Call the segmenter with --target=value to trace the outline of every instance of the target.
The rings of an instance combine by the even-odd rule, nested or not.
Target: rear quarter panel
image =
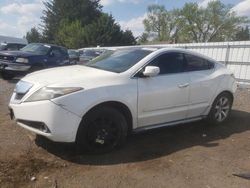
[[[206,112],[206,114],[208,114],[215,99],[219,94],[225,91],[227,91],[234,95],[237,89],[237,84],[235,78],[231,75],[233,75],[231,71],[229,70],[223,65],[218,64],[216,68],[216,72],[214,72],[218,75],[216,76],[220,79],[216,79],[219,81],[214,83],[214,84],[216,87],[216,89],[214,95],[211,97],[210,102],[210,107]]]

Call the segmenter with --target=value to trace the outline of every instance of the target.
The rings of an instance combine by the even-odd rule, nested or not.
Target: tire
[[[42,70],[48,67],[43,63],[40,64],[36,64],[31,67],[29,71],[29,73],[30,73]]]
[[[4,80],[10,80],[14,78],[16,76],[14,74],[6,72],[2,72],[1,75]]]
[[[219,124],[223,123],[229,118],[231,111],[233,100],[232,96],[229,93],[225,92],[224,92],[219,95],[218,95],[214,101],[209,114],[208,117],[208,121],[213,124]]]
[[[76,138],[76,143],[78,151],[83,152],[81,151],[97,154],[109,152],[113,150],[122,146],[125,142],[127,137],[128,127],[127,122],[123,114],[117,110],[111,107],[100,107],[90,111],[83,119],[79,127]]]

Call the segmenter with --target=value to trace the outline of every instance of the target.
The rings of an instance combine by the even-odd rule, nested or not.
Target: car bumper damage
[[[16,93],[14,93],[12,97],[9,105],[11,118],[15,120],[17,124],[26,129],[35,133],[46,137],[51,140],[58,142],[74,142],[75,140],[77,130],[79,125],[82,119],[75,114],[65,109],[49,100],[44,101],[30,102],[23,102],[17,103],[16,99]]]

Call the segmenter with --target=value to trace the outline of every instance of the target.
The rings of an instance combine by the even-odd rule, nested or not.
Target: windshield
[[[145,57],[151,53],[152,51],[147,50],[135,49],[131,50],[127,50],[107,51],[102,54],[102,55],[94,59],[85,65],[87,66],[96,68],[113,72],[119,73],[123,72],[127,70],[138,62]]]
[[[51,46],[43,44],[28,44],[28,45],[21,49],[19,50],[25,52],[29,52],[39,55],[46,55],[49,51],[51,47]]]

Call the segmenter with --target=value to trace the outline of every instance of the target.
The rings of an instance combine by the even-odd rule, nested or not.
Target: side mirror
[[[49,55],[50,57],[54,57],[56,55],[52,52],[50,52]]]
[[[143,75],[146,77],[152,77],[157,76],[160,72],[160,68],[155,66],[146,66],[144,72],[143,70]]]

